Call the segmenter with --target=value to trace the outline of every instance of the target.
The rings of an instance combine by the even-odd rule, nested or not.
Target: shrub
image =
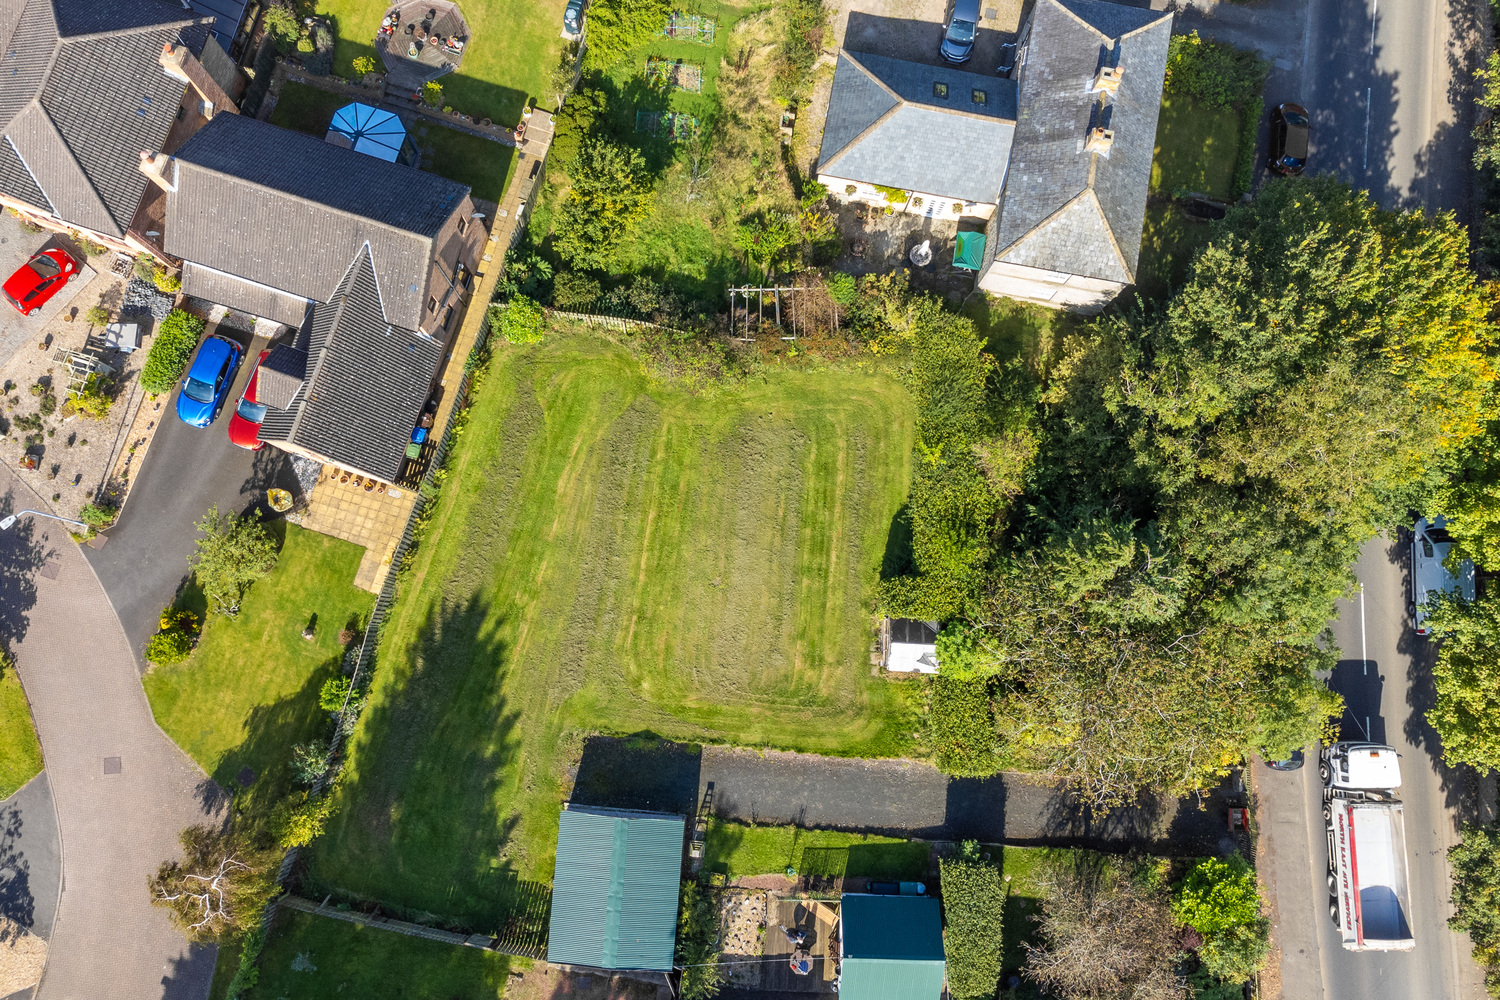
[[[983,641],[984,631],[962,622],[954,622],[943,628],[936,639],[936,656],[943,675],[962,680],[975,680],[994,675],[998,671],[1000,664],[999,655]]]
[[[1198,956],[1203,969],[1226,984],[1242,984],[1251,979],[1265,966],[1270,947],[1269,936],[1269,921],[1261,916],[1252,921],[1227,928],[1217,933],[1205,936],[1202,944],[1198,949]]]
[[[1255,171],[1258,132],[1265,105],[1264,99],[1258,95],[1244,102],[1241,117],[1241,131],[1235,166],[1231,184],[1232,196],[1237,198],[1250,190],[1253,184]]]
[[[70,230],[70,236],[80,249],[89,257],[96,257],[108,252],[108,248],[104,245],[93,240],[78,230]]]
[[[355,74],[359,77],[363,77],[373,72],[375,67],[374,59],[368,56],[360,56],[354,58],[352,63]]]
[[[298,38],[296,45],[297,51],[304,54],[312,54],[315,50],[315,46],[311,37],[304,35]]]
[[[554,280],[552,302],[555,307],[563,309],[573,309],[591,304],[601,296],[601,284],[593,277],[581,272],[568,271],[557,275]]]
[[[443,86],[435,81],[429,81],[423,85],[423,99],[426,104],[431,107],[437,107],[441,105],[443,94]]]
[[[663,28],[672,7],[671,0],[595,0],[588,9],[588,46],[585,56],[586,68],[601,69],[611,66],[630,51],[650,39]]]
[[[980,859],[977,843],[967,840],[962,846],[958,858],[940,860],[940,875],[944,916],[946,925],[945,942],[950,997],[954,1000],[977,1000],[994,997],[1000,972],[1003,906],[1004,900],[997,866]]]
[[[181,288],[182,283],[180,277],[169,272],[164,266],[155,270],[152,279],[157,288],[164,293],[177,293]]]
[[[152,395],[160,395],[171,391],[189,362],[205,326],[203,320],[182,310],[173,310],[159,326],[143,367],[140,379],[142,389]]]
[[[719,963],[719,902],[715,893],[692,881],[682,883],[676,954],[677,959],[684,969],[679,995],[681,1000],[705,1000],[718,992],[724,979],[724,972]]]
[[[1469,934],[1475,959],[1486,971],[1486,981],[1492,996],[1500,992],[1500,909],[1494,902],[1500,895],[1500,827],[1466,825],[1462,831],[1460,843],[1449,849],[1448,859],[1453,875],[1450,901],[1455,912],[1448,922],[1453,931]]]
[[[176,630],[191,634],[197,629],[197,616],[189,611],[176,609],[170,605],[163,609],[159,621],[159,628],[164,631],[169,630]]]
[[[97,374],[89,375],[81,392],[67,403],[74,412],[81,413],[95,420],[102,420],[107,417],[113,402],[113,398],[108,391],[108,383]]]
[[[542,340],[544,317],[540,307],[526,296],[517,296],[506,305],[492,308],[490,316],[493,331],[511,344],[526,345],[538,343]]]
[[[963,777],[983,777],[995,774],[1000,770],[998,747],[988,683],[982,680],[976,681],[959,680],[940,676],[933,683],[926,741],[935,752],[935,765],[945,774]]]
[[[133,263],[133,274],[142,281],[153,281],[158,264],[156,260],[149,254],[143,253],[136,258]]]
[[[1255,873],[1242,856],[1235,854],[1226,860],[1215,858],[1202,859],[1174,888],[1172,910],[1178,921],[1198,931],[1206,937],[1233,927],[1253,923],[1260,916],[1260,898]]]
[[[325,681],[320,690],[319,704],[323,710],[333,712],[340,711],[344,706],[352,684],[348,678],[340,676]]]
[[[1183,95],[1190,96],[1209,108],[1224,109],[1260,93],[1270,65],[1254,53],[1220,42],[1203,39],[1194,31],[1186,35],[1173,35],[1169,44],[1165,91],[1169,95]]]
[[[333,798],[328,795],[315,800],[303,799],[299,802],[286,801],[273,810],[272,823],[279,845],[284,848],[306,846],[322,833],[335,808]]]
[[[289,10],[284,7],[274,4],[267,8],[263,16],[263,24],[267,33],[271,36],[278,51],[283,54],[290,52],[298,43],[301,33],[301,26],[296,16]]]
[[[106,308],[102,306],[95,306],[86,311],[84,316],[85,322],[94,327],[102,327],[107,325],[110,320],[110,311]]]
[[[107,504],[85,503],[80,510],[79,520],[97,529],[108,527],[118,515],[118,508]],[[164,623],[163,628],[168,627]]]
[[[847,307],[854,304],[859,295],[858,280],[855,276],[841,272],[835,272],[828,277],[827,286],[830,297],[840,306]]]
[[[162,667],[184,661],[192,651],[192,641],[190,636],[178,631],[164,631],[155,635],[149,640],[145,650],[145,658],[150,662]]]
[[[326,768],[329,745],[325,740],[314,740],[294,745],[290,764],[294,781],[301,785],[310,786],[314,784]]]

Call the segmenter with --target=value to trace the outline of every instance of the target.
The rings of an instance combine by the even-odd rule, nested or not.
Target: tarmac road
[[[1330,625],[1341,656],[1329,684],[1347,700],[1340,738],[1388,743],[1400,751],[1411,901],[1410,924],[1417,947],[1402,953],[1361,953],[1344,950],[1329,915],[1325,876],[1328,860],[1315,760],[1298,772],[1276,773],[1257,763],[1255,776],[1269,845],[1269,862],[1263,869],[1276,900],[1276,938],[1282,949],[1282,979],[1284,1000],[1370,1000],[1374,998],[1477,1000],[1485,996],[1480,972],[1470,956],[1469,938],[1447,928],[1449,880],[1446,851],[1456,841],[1461,822],[1479,820],[1485,810],[1473,772],[1444,766],[1438,738],[1424,717],[1434,698],[1430,670],[1434,646],[1412,632],[1407,615],[1406,539],[1375,538],[1363,548],[1356,570],[1364,589],[1351,600],[1340,602],[1339,617]]]

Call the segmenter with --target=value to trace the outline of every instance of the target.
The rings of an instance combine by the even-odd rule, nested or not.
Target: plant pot
[[[364,485],[364,489],[366,493],[373,491],[375,485],[373,481],[366,481]]]

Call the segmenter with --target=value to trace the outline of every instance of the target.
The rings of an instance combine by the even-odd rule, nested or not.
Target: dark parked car
[[[564,12],[564,31],[571,36],[576,36],[581,33],[585,0],[569,0]]]
[[[244,352],[240,345],[217,335],[207,337],[200,346],[183,380],[176,407],[178,417],[191,426],[201,428],[209,426],[216,417],[228,394]]]
[[[971,58],[980,13],[979,0],[955,0],[953,11],[945,31],[940,53],[946,61],[956,64],[962,64]]]
[[[1273,110],[1271,116],[1269,171],[1285,176],[1301,174],[1306,164],[1309,149],[1310,119],[1306,109],[1295,103],[1282,103]]]
[[[4,295],[11,305],[24,315],[35,315],[79,271],[79,265],[69,254],[59,248],[49,248],[38,252],[7,279],[3,287]]]
[[[1303,751],[1299,749],[1295,751],[1290,758],[1282,761],[1267,761],[1267,766],[1272,769],[1280,771],[1290,771],[1302,768],[1304,763],[1304,758]]]

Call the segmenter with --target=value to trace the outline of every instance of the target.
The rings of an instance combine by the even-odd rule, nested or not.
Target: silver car
[[[1457,568],[1457,576],[1444,564],[1454,542],[1446,529],[1446,518],[1439,516],[1430,521],[1424,517],[1417,519],[1413,528],[1411,568],[1411,604],[1414,629],[1418,635],[1428,636],[1431,631],[1425,623],[1428,601],[1441,594],[1456,594],[1466,601],[1473,601],[1476,595],[1475,568],[1469,560],[1462,560]]]

